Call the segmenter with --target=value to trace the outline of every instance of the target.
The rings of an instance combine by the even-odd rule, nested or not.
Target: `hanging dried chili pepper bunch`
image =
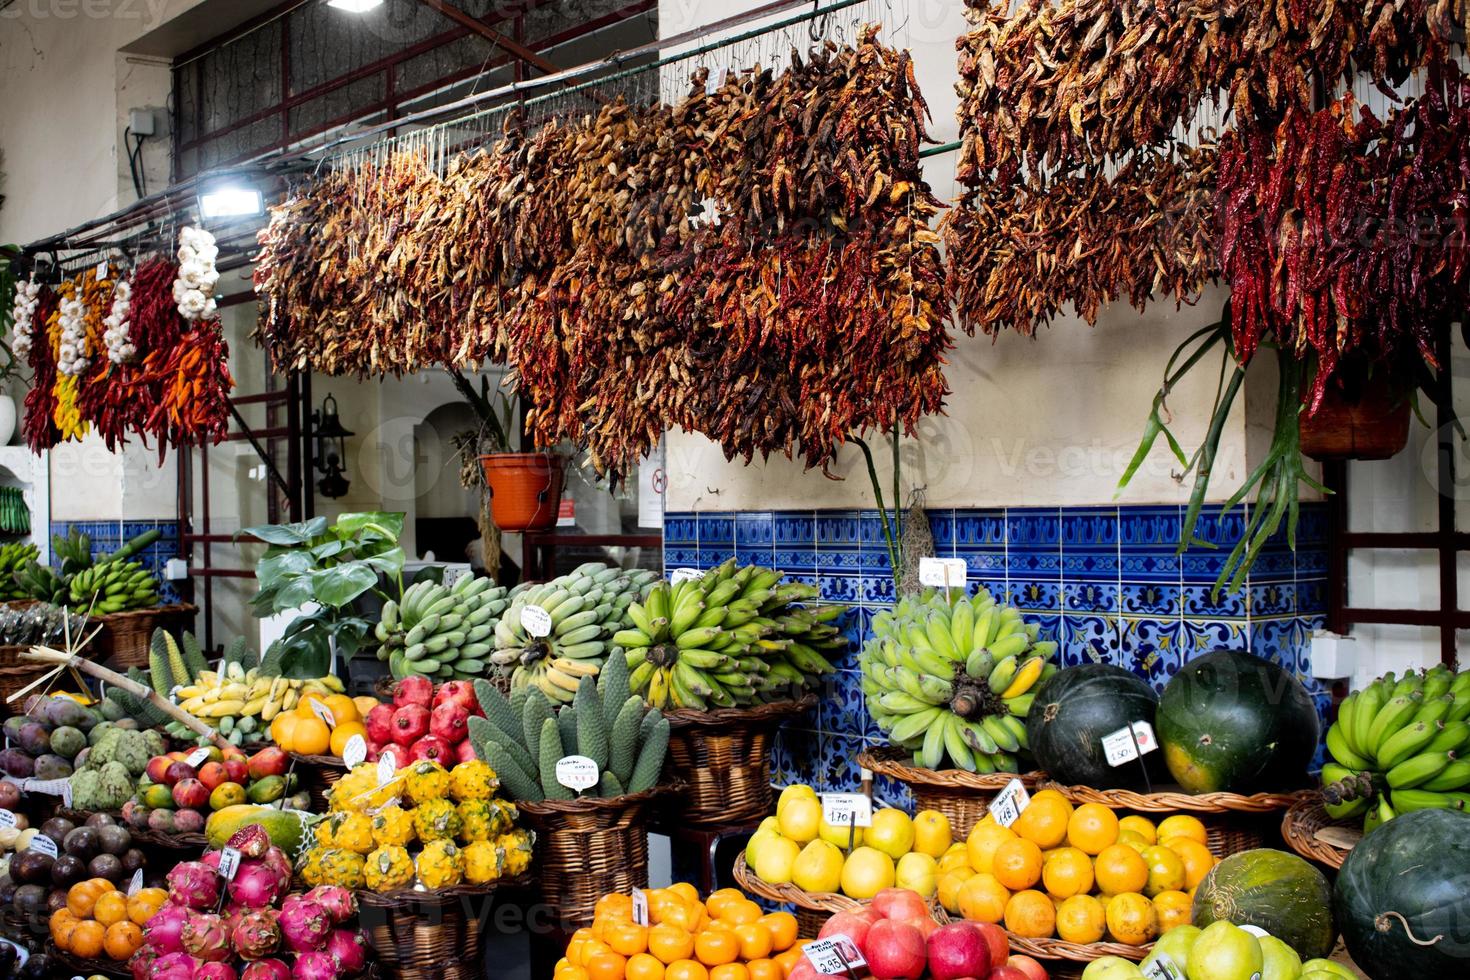
[[[55,446],[62,440],[54,418],[56,405],[55,384],[57,375],[55,353],[49,338],[50,325],[57,314],[60,299],[56,291],[43,285],[36,296],[36,303],[29,325],[31,339],[28,351],[28,361],[32,374],[32,384],[24,399],[23,430],[27,444],[33,452],[39,453]]]

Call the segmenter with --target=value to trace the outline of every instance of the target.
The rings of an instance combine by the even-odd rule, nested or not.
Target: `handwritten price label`
[[[55,841],[43,834],[37,834],[29,843],[27,850],[33,851],[53,857],[58,857],[58,849]]]
[[[807,944],[803,950],[804,955],[814,968],[818,974],[834,975],[855,974],[858,969],[867,965],[864,956],[850,937],[839,933]]]
[[[921,585],[938,588],[962,588],[966,586],[968,569],[965,560],[956,558],[946,559],[926,557],[920,559],[919,577]]]
[[[634,924],[642,926],[650,925],[649,905],[646,893],[641,889],[634,888],[631,894],[632,900],[632,916]]]
[[[862,828],[870,826],[872,821],[872,802],[865,794],[825,793],[821,795],[823,810],[823,820],[830,825],[839,828],[853,826]]]
[[[522,608],[520,616],[521,624],[526,633],[535,638],[542,638],[548,636],[552,629],[552,619],[550,614],[544,609],[538,605],[528,605]]]
[[[334,714],[331,709],[319,700],[314,699],[310,701],[311,711],[330,729],[336,727],[336,720]]]
[[[228,848],[222,849],[218,871],[219,875],[229,881],[234,879],[239,869],[242,855],[238,849]]]
[[[600,779],[599,767],[594,759],[580,755],[565,756],[556,763],[556,779],[561,785],[579,792],[597,785]]]
[[[185,760],[186,764],[192,767],[197,768],[210,759],[211,753],[207,747],[201,747],[189,755]]]
[[[1007,828],[1014,824],[1030,802],[1029,794],[1019,779],[1012,779],[1000,792],[990,806],[989,810],[999,824]]]
[[[377,770],[378,784],[383,785],[391,781],[396,774],[397,770],[396,756],[392,750],[385,750],[380,757]]]
[[[143,871],[141,868],[135,872],[130,881],[127,892],[128,897],[133,897],[142,889],[144,880]]]
[[[674,569],[670,575],[671,584],[677,585],[685,581],[701,579],[704,575],[699,569],[686,567]]]
[[[13,828],[17,826],[17,822],[16,815],[11,811],[7,809],[0,809],[0,828]]]
[[[365,762],[367,753],[367,745],[363,735],[353,735],[344,747],[342,757],[345,765],[350,769]]]
[[[1137,759],[1142,755],[1157,750],[1158,744],[1152,725],[1145,721],[1133,722],[1131,727],[1122,728],[1103,737],[1102,742],[1106,760],[1109,766],[1117,767]]]

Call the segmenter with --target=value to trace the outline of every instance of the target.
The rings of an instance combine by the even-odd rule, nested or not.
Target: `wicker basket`
[[[387,894],[358,890],[360,924],[370,946],[380,976],[408,980],[476,980],[483,975],[484,938],[479,925],[489,917],[483,914],[483,905],[492,901],[499,883],[480,885],[466,885],[430,892],[405,891]]]
[[[537,836],[535,866],[542,900],[567,932],[591,923],[597,900],[609,892],[624,892],[648,886],[648,847],[647,812],[650,803],[660,795],[681,787],[662,786],[640,793],[611,799],[585,798],[567,801],[517,802],[523,823],[535,830]]]
[[[742,852],[736,858],[732,873],[736,882],[745,892],[776,902],[795,906],[798,923],[798,935],[803,938],[815,938],[830,916],[841,911],[857,911],[866,903],[835,893],[808,892],[789,884],[773,884],[763,880],[749,867]]]
[[[0,647],[0,718],[22,713],[21,699],[14,703],[8,701],[9,696],[27,687],[45,673],[55,669],[52,665],[21,660],[20,654],[29,650],[28,646],[5,645]]]
[[[770,739],[783,720],[802,714],[817,704],[815,694],[798,700],[777,702],[755,707],[700,711],[685,709],[666,713],[672,727],[666,770],[689,785],[686,791],[667,801],[663,807],[670,818],[681,823],[698,826],[711,826],[756,823],[772,811],[774,799],[771,784]]]
[[[129,826],[129,831],[135,843],[155,848],[174,851],[185,851],[197,854],[209,846],[208,838],[202,833],[184,833],[176,832],[168,833],[151,830],[135,829]]]
[[[184,603],[93,617],[89,622],[103,627],[92,642],[93,658],[116,668],[147,667],[149,647],[154,630],[160,627],[176,634],[191,627],[198,610],[195,605]]]
[[[1242,795],[1230,793],[1189,794],[1181,790],[1141,793],[1128,790],[1099,790],[1084,786],[1066,786],[1042,779],[1036,786],[1037,790],[1048,789],[1058,791],[1074,805],[1097,803],[1112,809],[1153,816],[1186,813],[1197,817],[1206,828],[1208,848],[1219,858],[1243,851],[1277,844],[1280,831],[1280,815],[1306,794],[1300,793]]]
[[[1300,799],[1289,808],[1282,820],[1281,831],[1286,844],[1296,853],[1334,870],[1340,869],[1350,852],[1354,838],[1361,838],[1362,819],[1335,820],[1326,811],[1321,797],[1314,794]]]
[[[347,773],[347,766],[340,757],[327,755],[308,755],[291,752],[293,768],[298,777],[298,786],[310,794],[313,812],[324,813],[330,809],[328,794],[335,783]]]
[[[1030,791],[1045,774],[1034,772],[1019,775],[1004,773],[983,775],[958,769],[934,770],[914,766],[904,761],[906,755],[896,748],[861,751],[857,758],[858,766],[908,785],[918,810],[932,809],[944,814],[950,822],[952,834],[956,840],[963,840],[978,822],[988,814],[990,803],[999,792],[1014,779],[1019,778]]]
[[[83,958],[62,950],[49,940],[45,946],[45,952],[54,964],[62,964],[67,974],[84,977],[103,976],[131,980],[132,974],[127,963],[102,958],[96,959]],[[57,975],[63,971],[52,971]]]

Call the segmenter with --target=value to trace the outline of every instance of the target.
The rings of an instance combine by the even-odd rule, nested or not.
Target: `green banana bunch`
[[[92,541],[89,535],[72,528],[66,537],[56,535],[52,537],[52,553],[59,562],[62,577],[68,579],[77,573],[93,565],[91,550]]]
[[[554,703],[567,703],[573,700],[583,677],[596,677],[613,648],[610,639],[633,602],[644,596],[658,575],[650,570],[626,570],[594,562],[582,565],[570,573],[545,584],[519,586],[511,592],[511,604],[494,628],[494,648],[488,659],[503,674],[510,674],[512,690],[533,686]]]
[[[1338,718],[1328,730],[1325,743],[1333,761],[1323,767],[1323,794],[1328,813],[1336,819],[1363,817],[1365,832],[1402,813],[1431,808],[1470,809],[1470,673],[1458,674],[1441,664],[1431,669],[1398,677],[1391,673],[1350,694],[1339,707]]]
[[[845,640],[833,622],[846,612],[845,606],[796,607],[791,603],[816,598],[814,588],[798,583],[782,583],[784,573],[755,565],[737,568],[734,558],[700,577],[655,584],[644,602],[629,605],[626,626],[611,638],[624,652],[634,692],[659,709],[708,709],[769,702],[801,695],[819,677],[835,670],[823,653],[842,650]]]
[[[945,763],[974,773],[1019,772],[1021,755],[1028,749],[1025,720],[1040,684],[1059,669],[1053,661],[1058,644],[1038,639],[1039,627],[1024,623],[1018,609],[998,604],[983,587],[975,596],[950,599],[945,591],[931,590],[916,596],[906,596],[873,620],[873,635],[860,654],[861,684],[869,711],[894,744],[912,751],[917,765],[936,770]]]
[[[400,601],[386,601],[374,631],[379,644],[377,658],[388,663],[395,680],[417,674],[440,680],[469,679],[485,675],[495,627],[510,604],[506,588],[496,586],[490,578],[463,575],[448,587],[426,580],[407,587]]]
[[[31,592],[19,575],[27,566],[35,564],[40,552],[34,544],[17,542],[12,542],[0,547],[0,601],[18,600],[32,597]]]
[[[156,579],[141,563],[124,559],[109,558],[80,570],[68,582],[68,603],[76,610],[101,615],[153,607],[159,604]]]
[[[70,592],[66,581],[48,566],[32,560],[14,573],[13,579],[24,592],[24,596],[57,605],[64,605],[69,600]]]

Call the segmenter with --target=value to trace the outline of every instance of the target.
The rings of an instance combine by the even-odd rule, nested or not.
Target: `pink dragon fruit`
[[[304,952],[322,949],[332,926],[332,920],[326,908],[319,903],[300,895],[291,895],[283,904],[278,920],[281,931],[287,945],[293,951]]]
[[[201,862],[216,872],[218,871],[222,856],[222,852],[217,850],[209,850],[200,858]]]
[[[280,848],[270,847],[259,860],[272,870],[283,880],[289,884],[292,879],[294,872],[293,864],[290,859]]]
[[[343,975],[337,962],[329,953],[318,951],[312,951],[299,954],[292,971],[293,980],[338,980]]]
[[[257,823],[243,827],[230,837],[226,846],[240,851],[244,857],[253,858],[261,858],[271,846],[271,840],[264,827]]]
[[[152,963],[147,975],[149,980],[194,980],[197,966],[197,961],[186,953],[169,953],[159,957]]]
[[[336,961],[343,976],[353,976],[365,970],[367,965],[367,949],[365,940],[361,933],[355,930],[335,929],[328,937],[326,950]]]
[[[243,859],[234,878],[229,882],[228,891],[231,898],[242,905],[251,908],[263,908],[275,905],[289,890],[291,878],[289,868],[283,876],[278,868],[269,866],[263,860]]]
[[[186,906],[169,903],[162,906],[147,922],[143,928],[146,943],[159,954],[176,953],[185,951],[180,937],[190,912]]]
[[[306,892],[306,898],[317,902],[326,908],[334,923],[340,924],[354,917],[358,910],[357,902],[351,890],[335,885],[320,885]]]
[[[174,903],[198,910],[216,907],[219,896],[216,872],[201,862],[184,862],[174,867],[166,876],[170,899]]]
[[[241,976],[241,980],[291,980],[291,971],[289,966],[280,959],[271,958],[250,963],[246,965]]]
[[[130,959],[128,964],[133,980],[149,980],[153,966],[160,955],[159,950],[155,947],[145,943],[135,953]]]
[[[238,980],[238,976],[234,967],[228,963],[222,962],[210,962],[200,965],[195,971],[194,980]]]
[[[215,962],[226,960],[230,955],[229,936],[220,917],[212,913],[191,912],[184,924],[181,934],[181,941],[186,952],[201,960]]]
[[[243,916],[253,910],[237,903],[232,902],[227,904],[222,914],[222,920],[227,932],[232,933],[235,927]]]
[[[276,913],[270,909],[258,909],[242,914],[231,935],[231,941],[235,951],[241,958],[248,960],[261,960],[276,951],[281,941],[281,933],[276,920]]]

